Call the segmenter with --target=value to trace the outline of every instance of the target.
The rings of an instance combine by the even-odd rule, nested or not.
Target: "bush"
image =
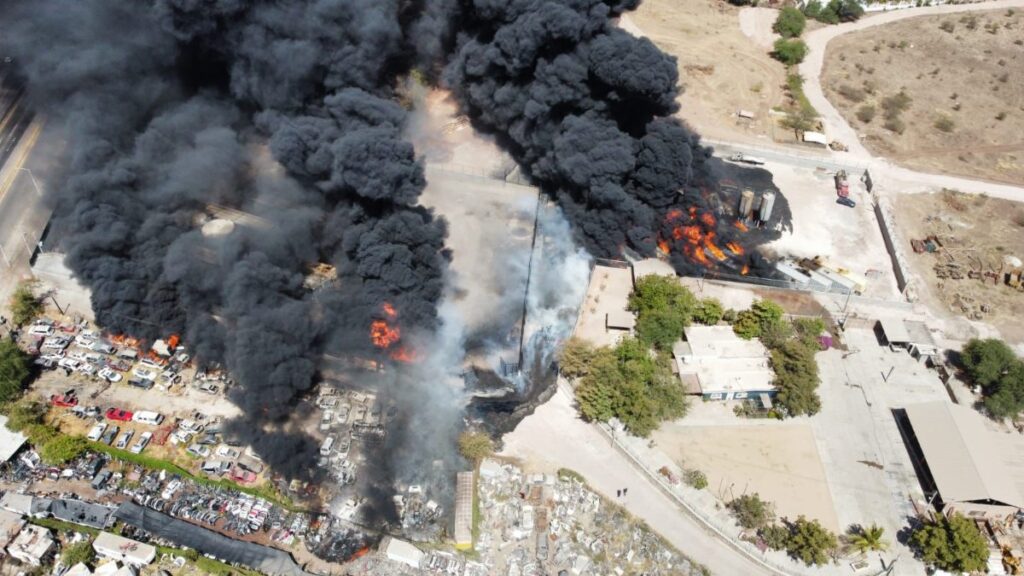
[[[787,547],[790,535],[790,531],[788,527],[775,524],[769,524],[757,532],[762,539],[767,547],[774,550],[783,550]]]
[[[779,34],[784,38],[792,38],[799,37],[804,30],[806,23],[806,19],[803,13],[794,7],[788,6],[781,9],[773,26],[773,31]]]
[[[831,0],[828,4],[824,5],[817,0],[813,0],[804,5],[803,12],[807,17],[829,24],[836,24],[842,21],[854,21],[860,18],[864,12],[860,4],[855,0]]]
[[[727,506],[732,512],[736,518],[738,524],[744,528],[749,529],[759,529],[765,527],[772,520],[774,515],[771,503],[762,500],[756,492],[752,494],[745,494],[729,502]]]
[[[77,436],[61,435],[46,443],[39,451],[41,459],[48,465],[55,466],[62,465],[81,456],[88,449],[88,443],[84,438]]]
[[[944,115],[940,115],[934,122],[934,127],[939,130],[943,132],[949,133],[953,131],[955,127],[955,124],[951,117]]]
[[[940,30],[949,33],[953,33],[955,29],[955,24],[951,21],[943,21],[939,26]]]
[[[17,287],[11,299],[11,305],[12,320],[15,325],[20,326],[29,322],[43,312],[43,306],[39,298],[32,292],[33,284],[30,282],[22,282]]]
[[[687,470],[684,474],[684,481],[690,486],[698,490],[706,488],[708,485],[708,481],[706,476],[703,472],[694,469],[692,470]]]
[[[911,97],[902,91],[898,93],[883,99],[881,104],[887,118],[896,117],[909,108],[912,102]]]
[[[1,339],[0,344],[0,403],[9,402],[20,396],[24,385],[28,379],[30,373],[27,357],[14,341],[9,339]]]
[[[820,383],[815,355],[816,347],[812,348],[799,340],[789,340],[771,352],[772,367],[776,374],[774,382],[777,392],[774,400],[776,405],[790,416],[795,416],[805,414],[812,415],[820,411],[820,399],[815,391]]]
[[[837,536],[819,524],[818,520],[808,521],[801,515],[791,526],[786,548],[791,557],[801,560],[807,565],[823,565],[828,563],[831,555],[835,553],[838,547],[838,541]]]
[[[477,463],[493,454],[494,450],[493,440],[486,434],[481,432],[463,431],[458,438],[458,446],[460,454],[467,460]]]
[[[886,129],[890,131],[900,135],[904,133],[906,128],[905,123],[901,119],[897,117],[898,118],[887,118],[883,126]]]
[[[6,414],[8,418],[7,425],[7,429],[17,432],[25,431],[32,426],[42,424],[42,418],[46,408],[41,404],[35,401],[27,399],[23,399],[15,403],[11,404],[6,407]]]
[[[849,101],[856,103],[862,102],[866,98],[866,93],[862,89],[846,84],[842,84],[837,91],[839,94]]]
[[[586,375],[594,359],[597,355],[597,349],[588,342],[580,338],[572,336],[564,345],[559,355],[559,367],[561,374],[570,379],[574,379]]]
[[[734,332],[742,338],[749,339],[759,337],[772,325],[782,322],[784,311],[778,304],[767,300],[759,300],[752,305],[750,309],[739,312],[733,327]]]
[[[717,325],[722,319],[724,314],[724,310],[720,301],[714,298],[708,298],[700,301],[694,311],[693,320],[702,324],[709,325]]]
[[[875,116],[876,112],[876,108],[872,105],[866,104],[859,107],[856,113],[857,118],[862,122],[866,124],[871,122]]]
[[[638,338],[646,344],[661,350],[670,350],[676,341],[681,338],[684,327],[691,322],[697,303],[696,297],[685,287],[680,284],[676,276],[657,276],[653,275],[644,277],[637,281],[635,289],[629,298],[628,308],[637,313],[637,322],[636,329]]]
[[[806,44],[802,40],[796,39],[789,39],[779,38],[774,44],[774,50],[771,55],[776,59],[788,66],[794,66],[802,62],[808,51]]]
[[[956,513],[952,518],[940,517],[934,522],[925,524],[911,535],[911,544],[926,563],[942,570],[953,572],[984,572],[989,553],[985,536],[978,529],[972,521]]]
[[[66,547],[61,554],[61,562],[68,567],[72,567],[80,563],[89,564],[94,560],[95,556],[91,541],[86,540]]]

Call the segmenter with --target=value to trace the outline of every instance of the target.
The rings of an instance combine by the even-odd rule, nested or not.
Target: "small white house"
[[[93,547],[97,555],[136,566],[142,566],[150,564],[156,558],[156,548],[151,545],[142,543],[107,532],[101,532],[93,542]]]
[[[23,527],[11,544],[7,546],[8,555],[24,563],[40,567],[55,549],[55,542],[48,529],[30,524]]]

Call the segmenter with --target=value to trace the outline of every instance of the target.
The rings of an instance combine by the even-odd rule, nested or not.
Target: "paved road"
[[[644,521],[690,558],[703,564],[715,575],[776,576],[773,572],[753,562],[720,539],[712,536],[702,525],[681,511],[678,506],[630,463],[596,428],[580,420],[567,393],[561,387],[553,398],[524,420],[515,430],[504,437],[504,454],[524,459],[527,464],[550,471],[562,467],[573,469],[583,475],[591,487],[609,499],[616,500],[616,490],[628,487],[628,497],[619,500],[631,513]]]
[[[873,156],[861,143],[855,131],[825,97],[821,87],[821,76],[827,45],[831,40],[840,35],[908,18],[928,15],[1024,7],[1024,0],[1000,0],[991,2],[918,8],[882,13],[863,18],[856,22],[821,28],[807,35],[805,39],[810,52],[798,70],[805,80],[804,91],[812,105],[818,110],[831,138],[840,141],[849,146],[849,152],[833,154],[837,161],[869,166],[874,182],[888,190],[899,192],[912,192],[943,188],[951,188],[967,193],[985,193],[991,196],[1024,202],[1024,187],[993,183],[953,176],[918,172],[898,166],[883,158]]]

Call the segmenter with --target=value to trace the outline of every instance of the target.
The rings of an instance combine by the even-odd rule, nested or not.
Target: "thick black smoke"
[[[313,386],[323,353],[387,360],[369,339],[370,323],[385,317],[384,303],[395,307],[404,331],[433,329],[448,256],[443,247],[446,225],[416,203],[426,181],[411,145],[400,137],[407,116],[391,89],[404,66],[407,41],[402,27],[403,5],[396,0],[341,0],[254,2],[170,0],[147,3],[91,0],[80,2],[9,2],[4,4],[4,48],[24,70],[36,105],[66,125],[70,148],[66,182],[58,188],[56,229],[61,229],[69,267],[92,289],[95,318],[104,329],[152,340],[180,332],[200,362],[225,364],[239,384],[230,394],[246,415],[229,428],[254,446],[275,470],[306,480],[314,476],[316,444],[290,421],[304,393]],[[249,214],[247,223],[225,237],[206,237],[197,230],[204,219],[224,207]],[[315,292],[304,284],[310,265],[325,261],[337,267],[338,280]],[[263,152],[266,145],[288,174],[282,174]]]
[[[672,262],[680,272],[718,265],[715,259],[706,266],[682,255],[682,247],[662,223],[670,208],[704,205],[701,190],[719,193],[710,150],[699,144],[699,137],[673,117],[679,92],[677,63],[648,40],[631,36],[618,27],[613,19],[639,4],[638,0],[569,0],[558,2],[531,0],[464,0],[459,7],[455,52],[445,72],[445,80],[476,125],[497,135],[533,179],[558,200],[584,245],[596,256],[619,258],[627,248],[646,256],[654,255],[660,241],[671,245]],[[734,232],[726,222],[713,226],[720,242],[727,242]],[[727,258],[743,260],[738,254]]]

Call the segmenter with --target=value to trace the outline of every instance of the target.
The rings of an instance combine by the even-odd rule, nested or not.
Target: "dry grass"
[[[913,168],[935,172],[945,172],[1011,183],[1024,183],[1024,37],[1024,11],[993,10],[979,13],[917,17],[841,36],[830,43],[822,79],[828,98],[864,137],[865,144],[874,151]],[[875,105],[886,117],[881,121],[856,113],[866,105]],[[900,110],[893,109],[894,97],[902,92],[910,98],[909,104]]]

